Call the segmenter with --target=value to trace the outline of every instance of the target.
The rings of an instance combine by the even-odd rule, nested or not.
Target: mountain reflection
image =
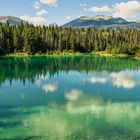
[[[15,58],[17,57],[0,59],[0,85],[2,85],[7,79],[11,84],[13,80],[19,80],[23,82],[25,84],[26,81],[30,81],[30,82],[34,83],[37,76],[38,78],[41,76],[45,77],[48,73],[49,77],[53,77],[54,75],[58,75],[63,72],[67,73],[71,71],[76,71],[82,73],[87,73],[91,72],[98,73],[106,73],[117,72],[128,69],[131,70],[139,70],[140,68],[140,61],[126,58],[115,58],[107,57],[109,58],[96,56],[89,55],[91,56],[82,55],[81,55],[73,57],[74,56],[61,56],[57,57],[53,56],[43,57],[31,57]]]

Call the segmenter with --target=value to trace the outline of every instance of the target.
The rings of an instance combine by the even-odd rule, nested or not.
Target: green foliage
[[[122,54],[135,55],[137,54],[137,50],[140,50],[140,30],[130,29],[117,30],[115,29],[107,29],[85,28],[76,28],[78,29],[70,28],[64,28],[56,26],[51,26],[47,27],[43,26],[33,26],[32,24],[24,23],[23,23],[18,26],[14,26],[0,25],[0,55],[3,55],[15,53],[25,53],[29,54],[42,53],[59,52],[57,53],[72,51],[73,53],[78,52],[84,53],[88,52],[105,51],[108,53],[117,54]]]
[[[50,55],[46,56],[40,55],[40,56],[20,57],[4,57],[4,60],[2,56],[0,59],[0,75],[1,73],[0,80],[0,87],[5,81],[9,81],[11,83],[15,81],[16,80],[21,80],[24,84],[26,80],[31,81],[35,81],[35,78],[40,76],[41,75],[47,75],[51,77],[56,75],[62,72],[66,73],[72,71],[76,71],[85,73],[97,72],[101,72],[105,71],[108,73],[113,71],[114,72],[119,72],[125,69],[134,70],[139,70],[140,64],[140,60],[130,59],[127,57],[119,58],[121,57],[105,57],[93,55],[86,55],[78,54],[73,57],[73,55],[64,55],[56,56],[60,52],[56,52],[56,55],[52,55],[51,56],[51,52],[50,51]]]

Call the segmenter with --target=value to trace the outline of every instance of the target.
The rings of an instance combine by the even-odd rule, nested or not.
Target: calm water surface
[[[18,140],[23,139],[40,140],[130,140],[136,140],[140,139],[140,61],[126,58],[111,58],[81,55],[81,56],[67,57],[62,56],[56,57],[52,56],[46,57],[35,57],[15,58],[17,57],[9,58],[0,58],[0,139],[5,140]]]

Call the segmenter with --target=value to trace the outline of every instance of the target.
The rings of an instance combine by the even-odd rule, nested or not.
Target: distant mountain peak
[[[119,18],[115,18],[111,16],[98,15],[96,16],[91,17],[87,16],[82,16],[70,22],[65,24],[65,25],[62,26],[65,27],[75,27],[73,28],[82,27],[109,27],[113,25],[113,26],[118,24],[118,25],[122,24],[126,24],[128,23],[125,19],[118,17]]]
[[[12,26],[15,25],[19,25],[22,21],[20,18],[12,16],[0,16],[0,23],[5,24],[10,23],[8,24]]]
[[[81,16],[80,19],[87,20],[100,20],[98,19],[108,20],[114,17],[110,16],[106,16],[102,15],[98,15],[96,16],[91,17],[87,16]]]

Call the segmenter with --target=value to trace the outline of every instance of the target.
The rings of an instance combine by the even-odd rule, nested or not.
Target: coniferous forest
[[[20,25],[16,26],[0,25],[0,55],[4,55],[17,53],[21,53],[34,54],[39,53],[60,52],[68,52],[66,51],[73,52],[78,52],[85,53],[96,52],[105,51],[106,53],[117,54],[139,55],[140,53],[140,30],[132,29],[108,29],[86,28],[66,28],[55,26],[35,26],[31,24],[25,23],[21,23]]]

